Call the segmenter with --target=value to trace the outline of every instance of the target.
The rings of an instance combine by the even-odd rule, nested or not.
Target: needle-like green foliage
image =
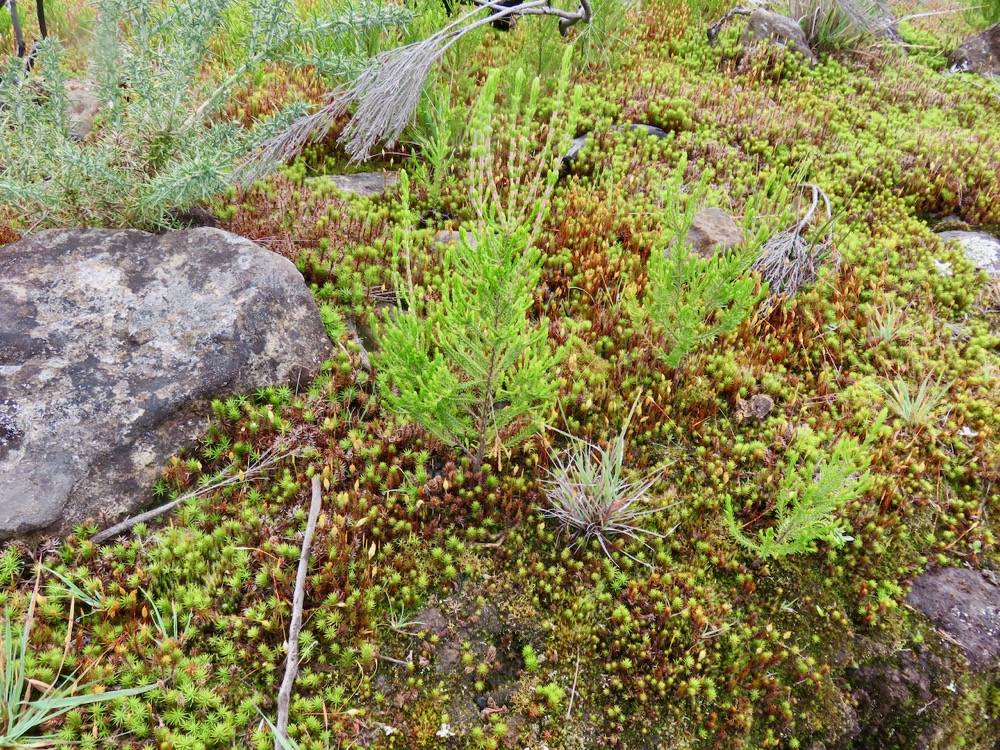
[[[509,143],[507,187],[501,192],[495,177],[491,132],[498,77],[494,73],[485,84],[473,123],[474,200],[481,223],[445,253],[440,299],[424,298],[404,279],[399,279],[408,312],[389,315],[381,329],[380,387],[387,407],[414,420],[440,441],[465,453],[474,472],[478,472],[487,454],[498,458],[539,429],[556,398],[557,381],[553,373],[563,354],[549,347],[547,319],[533,321],[529,318],[544,259],[534,241],[558,172],[558,141],[554,136],[558,105],[550,118],[548,134],[540,153],[533,155],[532,118],[538,107],[539,84],[536,78],[523,102],[524,76],[520,72],[509,98],[513,125]],[[399,267],[401,249],[408,265],[410,234],[404,229],[397,231],[395,267]],[[556,101],[562,102],[568,78],[569,58],[567,53]],[[404,174],[400,181],[404,207],[409,203],[409,180]]]
[[[697,210],[696,201],[689,201],[683,208],[676,198],[680,195],[686,161],[682,159],[667,185],[664,218],[670,240],[667,253],[654,249],[648,262],[647,309],[654,325],[666,335],[670,349],[660,354],[668,367],[677,368],[686,354],[724,333],[732,332],[749,314],[763,293],[755,291],[756,282],[747,272],[759,252],[759,243],[752,237],[740,247],[708,259],[695,255],[685,241]]]
[[[785,476],[778,491],[774,512],[776,524],[757,533],[756,540],[744,534],[742,525],[736,521],[731,499],[727,498],[724,508],[724,521],[737,542],[765,559],[782,557],[810,550],[814,542],[823,541],[836,547],[851,539],[845,532],[845,522],[834,514],[847,503],[863,494],[872,486],[873,478],[867,471],[871,463],[871,447],[887,416],[887,410],[883,410],[877,418],[863,444],[852,438],[841,438],[835,445],[829,455],[815,454],[797,466],[804,440],[798,440],[795,449],[789,451]]]
[[[488,222],[446,252],[440,300],[422,304],[412,297],[407,300],[409,310],[389,317],[381,329],[380,385],[387,407],[411,418],[442,442],[465,452],[477,472],[486,456],[509,449],[537,430],[556,395],[556,380],[551,376],[560,356],[550,350],[546,319],[533,324],[527,317],[541,272],[541,254],[531,244],[528,226],[506,234]]]

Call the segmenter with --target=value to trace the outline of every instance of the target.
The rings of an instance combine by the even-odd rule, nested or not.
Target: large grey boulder
[[[939,232],[937,236],[946,241],[954,241],[958,243],[967,259],[979,270],[985,270],[992,278],[1000,278],[1000,240],[984,232],[954,230]]]
[[[973,72],[985,76],[1000,76],[1000,23],[996,23],[983,31],[965,40],[948,58],[949,69],[954,72]]]
[[[745,46],[753,41],[765,41],[775,45],[784,46],[798,53],[803,56],[812,68],[820,62],[809,45],[805,32],[799,24],[789,17],[760,8],[751,12],[746,29],[741,40]]]
[[[109,522],[138,511],[151,502],[150,487],[171,454],[195,441],[205,430],[209,400],[270,385],[302,385],[333,352],[314,302],[294,264],[239,237],[219,230],[205,228],[156,236],[139,231],[85,230],[48,231],[0,249],[0,540],[62,533],[87,517]]]

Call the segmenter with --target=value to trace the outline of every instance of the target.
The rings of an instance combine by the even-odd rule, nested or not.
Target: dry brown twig
[[[799,288],[815,279],[819,268],[833,253],[831,246],[833,218],[831,205],[826,195],[817,185],[806,183],[799,187],[811,189],[811,204],[804,218],[794,227],[776,234],[764,243],[760,253],[752,268],[760,273],[763,280],[768,282],[768,297],[772,299],[781,296],[789,297],[795,294]],[[824,223],[825,235],[822,240],[807,241],[803,235],[813,218],[822,199],[828,220]]]

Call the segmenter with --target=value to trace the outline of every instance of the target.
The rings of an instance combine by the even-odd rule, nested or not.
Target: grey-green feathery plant
[[[648,313],[655,327],[663,332],[669,342],[669,350],[661,352],[662,359],[669,367],[678,368],[685,355],[722,334],[731,332],[748,317],[763,293],[755,291],[756,281],[747,273],[759,252],[761,235],[744,232],[745,240],[741,246],[707,259],[694,254],[685,240],[697,210],[697,200],[689,200],[684,204],[679,200],[686,161],[684,157],[666,184],[663,222],[667,230],[667,253],[656,249],[650,253],[646,292]]]
[[[101,107],[92,131],[82,143],[75,141],[69,124],[61,51],[54,39],[40,44],[35,73],[26,75],[18,61],[9,61],[0,72],[0,130],[13,135],[0,139],[0,201],[21,210],[29,226],[105,226],[162,227],[169,224],[169,212],[212,196],[229,185],[234,164],[305,111],[294,104],[274,118],[248,130],[219,118],[231,94],[271,61],[297,61],[316,37],[326,34],[350,36],[403,25],[410,17],[406,9],[365,1],[345,6],[335,15],[308,25],[298,22],[293,0],[185,0],[165,5],[115,0],[101,0],[93,45],[91,69]],[[224,69],[212,65],[215,45],[225,48],[229,37],[237,38]]]
[[[627,430],[638,405],[638,396],[620,432],[606,448],[595,446],[582,439],[569,435],[570,445],[562,454],[554,455],[545,491],[550,506],[541,510],[543,516],[553,519],[572,534],[577,545],[596,540],[606,555],[613,560],[609,546],[614,536],[624,536],[643,543],[641,534],[663,539],[664,535],[636,525],[643,517],[663,511],[665,507],[646,507],[645,502],[658,474],[656,470],[635,481],[627,476],[624,466]],[[641,563],[637,558],[623,551],[628,558]]]
[[[818,540],[838,547],[851,539],[845,532],[845,522],[833,515],[847,503],[863,494],[871,487],[874,478],[867,472],[872,460],[871,448],[887,416],[887,410],[883,410],[876,419],[862,444],[852,438],[840,438],[828,456],[816,451],[800,465],[796,466],[802,453],[819,450],[809,445],[807,437],[801,434],[787,456],[786,472],[778,491],[774,510],[775,524],[758,532],[755,539],[744,534],[744,527],[736,521],[731,499],[726,497],[723,518],[730,532],[738,543],[765,559],[782,557],[811,550]]]

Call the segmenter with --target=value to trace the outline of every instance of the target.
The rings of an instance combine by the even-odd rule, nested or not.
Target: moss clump
[[[667,0],[646,7],[608,69],[580,63],[579,134],[590,131],[587,147],[561,175],[536,238],[541,268],[525,315],[565,357],[548,375],[558,397],[543,419],[594,446],[609,446],[627,425],[623,464],[636,478],[655,472],[649,500],[668,509],[642,517],[642,542],[625,535],[572,548],[566,534],[544,515],[544,478],[563,437],[550,431],[484,458],[481,468],[385,408],[363,355],[340,321],[366,325],[375,311],[400,304],[401,259],[393,254],[394,231],[410,231],[409,277],[421,298],[436,301],[447,286],[438,232],[477,226],[468,147],[457,147],[434,185],[413,185],[409,215],[397,187],[376,198],[346,197],[318,172],[347,169],[335,145],[323,143],[278,175],[215,200],[225,227],[262,242],[296,262],[320,303],[338,354],[307,389],[271,388],[214,403],[201,447],[172,461],[154,490],[164,502],[228,466],[248,467],[269,450],[290,452],[268,472],[183,504],[172,518],[101,545],[88,525],[62,544],[0,552],[0,599],[16,619],[36,600],[31,676],[46,682],[63,662],[114,688],[158,683],[144,698],[78,708],[51,724],[61,737],[91,747],[225,748],[274,746],[257,712],[274,713],[310,479],[321,476],[325,500],[307,581],[301,667],[291,711],[290,735],[302,748],[584,747],[793,748],[854,738],[859,748],[939,728],[938,746],[988,747],[1000,690],[991,674],[971,675],[904,604],[908,584],[930,564],[996,568],[1000,502],[1000,315],[994,286],[928,229],[929,217],[955,214],[971,225],[1000,224],[997,100],[989,90],[962,76],[939,77],[935,53],[833,54],[813,71],[784,58],[741,56],[735,27],[710,48],[693,8]],[[739,216],[768,205],[762,196],[777,182],[817,184],[832,201],[831,245],[842,263],[825,265],[794,297],[756,308],[738,325],[668,368],[657,355],[670,341],[641,315],[650,259],[669,240],[669,217],[698,206],[693,190],[662,188],[679,166],[684,184],[703,183],[702,200]],[[802,435],[815,459],[840,440],[862,440],[884,407],[891,413],[870,444],[870,487],[830,513],[847,543],[835,547],[822,537],[796,555],[765,560],[735,541],[724,520],[727,505],[755,532],[769,527]],[[484,33],[457,46],[441,77],[458,109],[472,101],[485,72],[500,67],[500,81],[542,66],[527,19],[511,34]],[[931,711],[908,699],[882,724],[860,710],[860,668],[905,670],[910,653],[955,678]],[[509,176],[511,121],[497,118],[493,173],[500,202],[528,183]],[[943,389],[917,420],[891,408],[889,383],[907,383],[912,395],[926,378]],[[553,105],[544,87],[525,153],[541,150]],[[314,91],[311,73],[269,71],[273,87]],[[265,110],[268,97],[248,90],[231,103],[239,117]],[[749,420],[739,405],[760,394],[774,402],[770,413]],[[670,132],[662,139],[614,127],[630,122],[654,123]],[[52,573],[31,568],[29,551],[86,595],[86,601]]]

